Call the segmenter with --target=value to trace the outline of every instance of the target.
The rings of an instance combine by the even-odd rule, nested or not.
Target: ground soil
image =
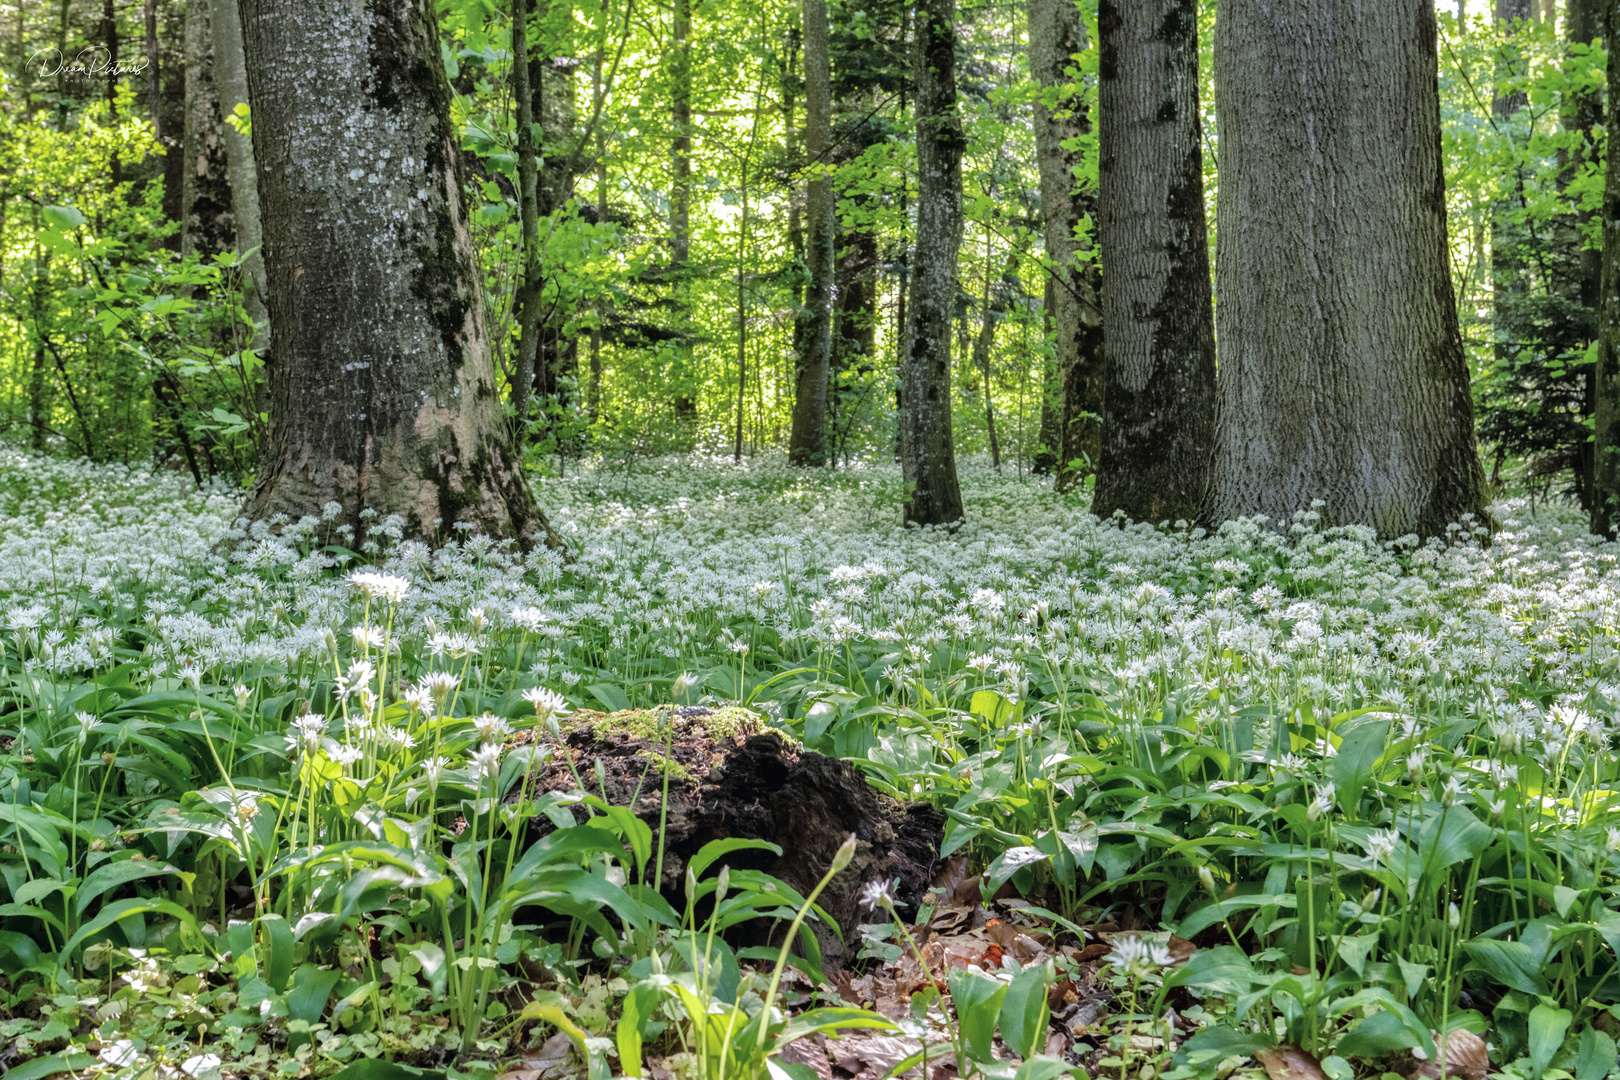
[[[870,881],[893,880],[901,910],[913,909],[930,885],[943,832],[944,816],[926,804],[901,804],[873,790],[850,764],[805,750],[757,718],[738,724],[738,711],[685,706],[655,718],[673,734],[669,743],[647,736],[649,714],[576,713],[564,724],[559,752],[536,779],[534,791],[575,789],[582,779],[588,791],[615,805],[629,806],[658,836],[666,770],[669,775],[669,803],[664,819],[664,894],[678,911],[684,909],[682,890],[687,861],[711,840],[733,837],[767,840],[783,849],[779,857],[765,851],[735,851],[723,859],[735,869],[762,869],[806,895],[826,872],[836,851],[853,832],[859,845],[851,866],[834,878],[817,901],[845,933],[843,941],[826,926],[816,928],[828,972],[851,961],[858,946],[852,931],[863,919],[857,903],[859,891]]]

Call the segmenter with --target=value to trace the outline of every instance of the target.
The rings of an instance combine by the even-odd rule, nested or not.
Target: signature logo
[[[85,78],[139,74],[146,69],[148,61],[144,56],[114,61],[109,50],[104,46],[89,46],[70,58],[57,48],[48,48],[37,51],[28,59],[28,66],[36,71],[39,77],[48,78],[63,76],[70,78]]]

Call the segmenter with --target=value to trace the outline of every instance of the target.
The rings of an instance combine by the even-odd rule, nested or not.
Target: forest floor
[[[898,527],[898,472],[887,464],[820,473],[688,458],[600,465],[545,484],[541,495],[572,559],[471,540],[436,550],[398,540],[398,522],[371,519],[363,536],[318,519],[244,531],[232,521],[241,496],[164,474],[6,455],[0,468],[0,1061],[8,1077],[565,1077],[1058,1077],[1214,1080],[1245,1070],[1277,1080],[1395,1076],[1601,1080],[1615,1070],[1620,1010],[1620,761],[1614,752],[1620,697],[1620,548],[1593,540],[1571,508],[1509,499],[1440,543],[1323,527],[1307,507],[1279,529],[1239,521],[1217,531],[1100,523],[1037,479],[963,465],[967,522],[950,532]]]

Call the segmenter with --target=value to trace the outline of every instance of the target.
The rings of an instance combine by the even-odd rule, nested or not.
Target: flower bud
[[[841,872],[849,866],[857,849],[858,843],[856,834],[852,832],[844,843],[838,850],[832,861],[831,869],[833,873]]]

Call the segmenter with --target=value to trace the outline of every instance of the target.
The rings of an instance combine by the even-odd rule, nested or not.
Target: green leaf
[[[442,1070],[423,1069],[375,1058],[361,1058],[331,1076],[328,1080],[447,1080],[447,1074]]]
[[[340,970],[319,968],[312,964],[305,964],[300,967],[294,976],[292,988],[288,994],[288,1012],[291,1019],[303,1021],[310,1025],[317,1024],[323,1016],[328,998],[343,974]],[[309,1034],[294,1033],[289,1036],[289,1050],[295,1050],[310,1039]]]
[[[1535,995],[1546,995],[1549,991],[1541,973],[1541,965],[1528,947],[1523,942],[1507,942],[1491,939],[1477,939],[1462,944],[1471,961],[1492,978],[1512,989]]]
[[[616,1029],[615,1037],[623,1072],[626,1077],[642,1077],[643,1034],[646,1024],[653,1016],[668,979],[662,975],[650,980],[642,981],[633,986],[623,1001],[621,1018]]]
[[[767,841],[741,838],[727,838],[706,843],[689,861],[688,865],[695,877],[701,878],[710,865],[727,854],[740,850],[764,850],[780,857],[782,850],[779,846]]]
[[[1495,831],[1481,822],[1466,807],[1453,806],[1431,816],[1419,830],[1417,861],[1424,875],[1436,875],[1452,865],[1475,857],[1483,852],[1496,836]]]
[[[1380,938],[1376,932],[1368,935],[1348,936],[1340,939],[1337,946],[1337,956],[1359,977],[1364,976],[1367,960]]]
[[[5,1073],[6,1080],[38,1080],[59,1073],[91,1068],[96,1064],[98,1059],[92,1055],[77,1053],[63,1053],[37,1059],[17,1065]]]
[[[1617,1051],[1615,1042],[1609,1035],[1595,1028],[1589,1027],[1582,1033],[1577,1053],[1575,1067],[1575,1080],[1603,1080],[1614,1071],[1617,1061]]]
[[[1341,808],[1354,818],[1362,793],[1386,745],[1390,723],[1388,720],[1365,721],[1352,729],[1345,735],[1329,765],[1329,779],[1335,784],[1335,796]]]
[[[1027,967],[1016,976],[1009,985],[1001,1007],[999,1025],[1004,1042],[1023,1058],[1029,1058],[1042,1048],[1047,1027],[1047,989],[1056,976],[1053,962],[1049,959],[1043,963]]]
[[[167,914],[174,917],[182,923],[195,929],[195,921],[192,914],[171,901],[137,898],[113,902],[103,906],[95,918],[81,926],[62,948],[60,956],[64,964],[69,961],[77,949],[86,939],[106,929],[114,923],[133,916],[151,913]]]
[[[66,206],[46,205],[41,208],[41,212],[46,222],[50,228],[63,231],[71,230],[87,224],[87,218],[73,206]]]
[[[1213,1066],[1228,1058],[1249,1056],[1276,1044],[1276,1039],[1268,1035],[1240,1031],[1221,1025],[1211,1025],[1204,1028],[1183,1043],[1176,1056],[1177,1063],[1201,1067]]]
[[[1248,992],[1254,980],[1254,972],[1249,957],[1232,945],[1220,947],[1199,950],[1184,964],[1168,972],[1164,981],[1166,986],[1184,986],[1224,995],[1233,995]]]
[[[1045,861],[1052,856],[1032,846],[1015,846],[1004,851],[987,867],[985,874],[991,891],[1000,887],[1020,869]]]
[[[1387,1009],[1376,1012],[1362,1020],[1341,1039],[1336,1049],[1341,1056],[1377,1057],[1419,1046],[1420,1040],[1402,1017]]]
[[[258,921],[267,939],[268,958],[265,967],[265,980],[275,992],[280,993],[284,991],[292,974],[296,945],[295,936],[289,923],[279,915],[267,914]]]
[[[588,686],[588,691],[611,712],[622,712],[630,709],[630,702],[624,690],[615,684],[598,683]]]
[[[1532,1080],[1539,1080],[1562,1046],[1572,1019],[1571,1011],[1541,1003],[1531,1010],[1528,1022],[1528,1044]]]
[[[963,969],[954,969],[950,972],[948,985],[962,1036],[973,1059],[979,1062],[991,1062],[993,1036],[1002,1001],[1008,990],[1007,984]]]
[[[82,917],[93,901],[110,890],[133,881],[155,876],[192,878],[189,874],[183,875],[173,867],[164,864],[126,860],[104,864],[88,875],[80,887],[77,896],[77,913]]]

